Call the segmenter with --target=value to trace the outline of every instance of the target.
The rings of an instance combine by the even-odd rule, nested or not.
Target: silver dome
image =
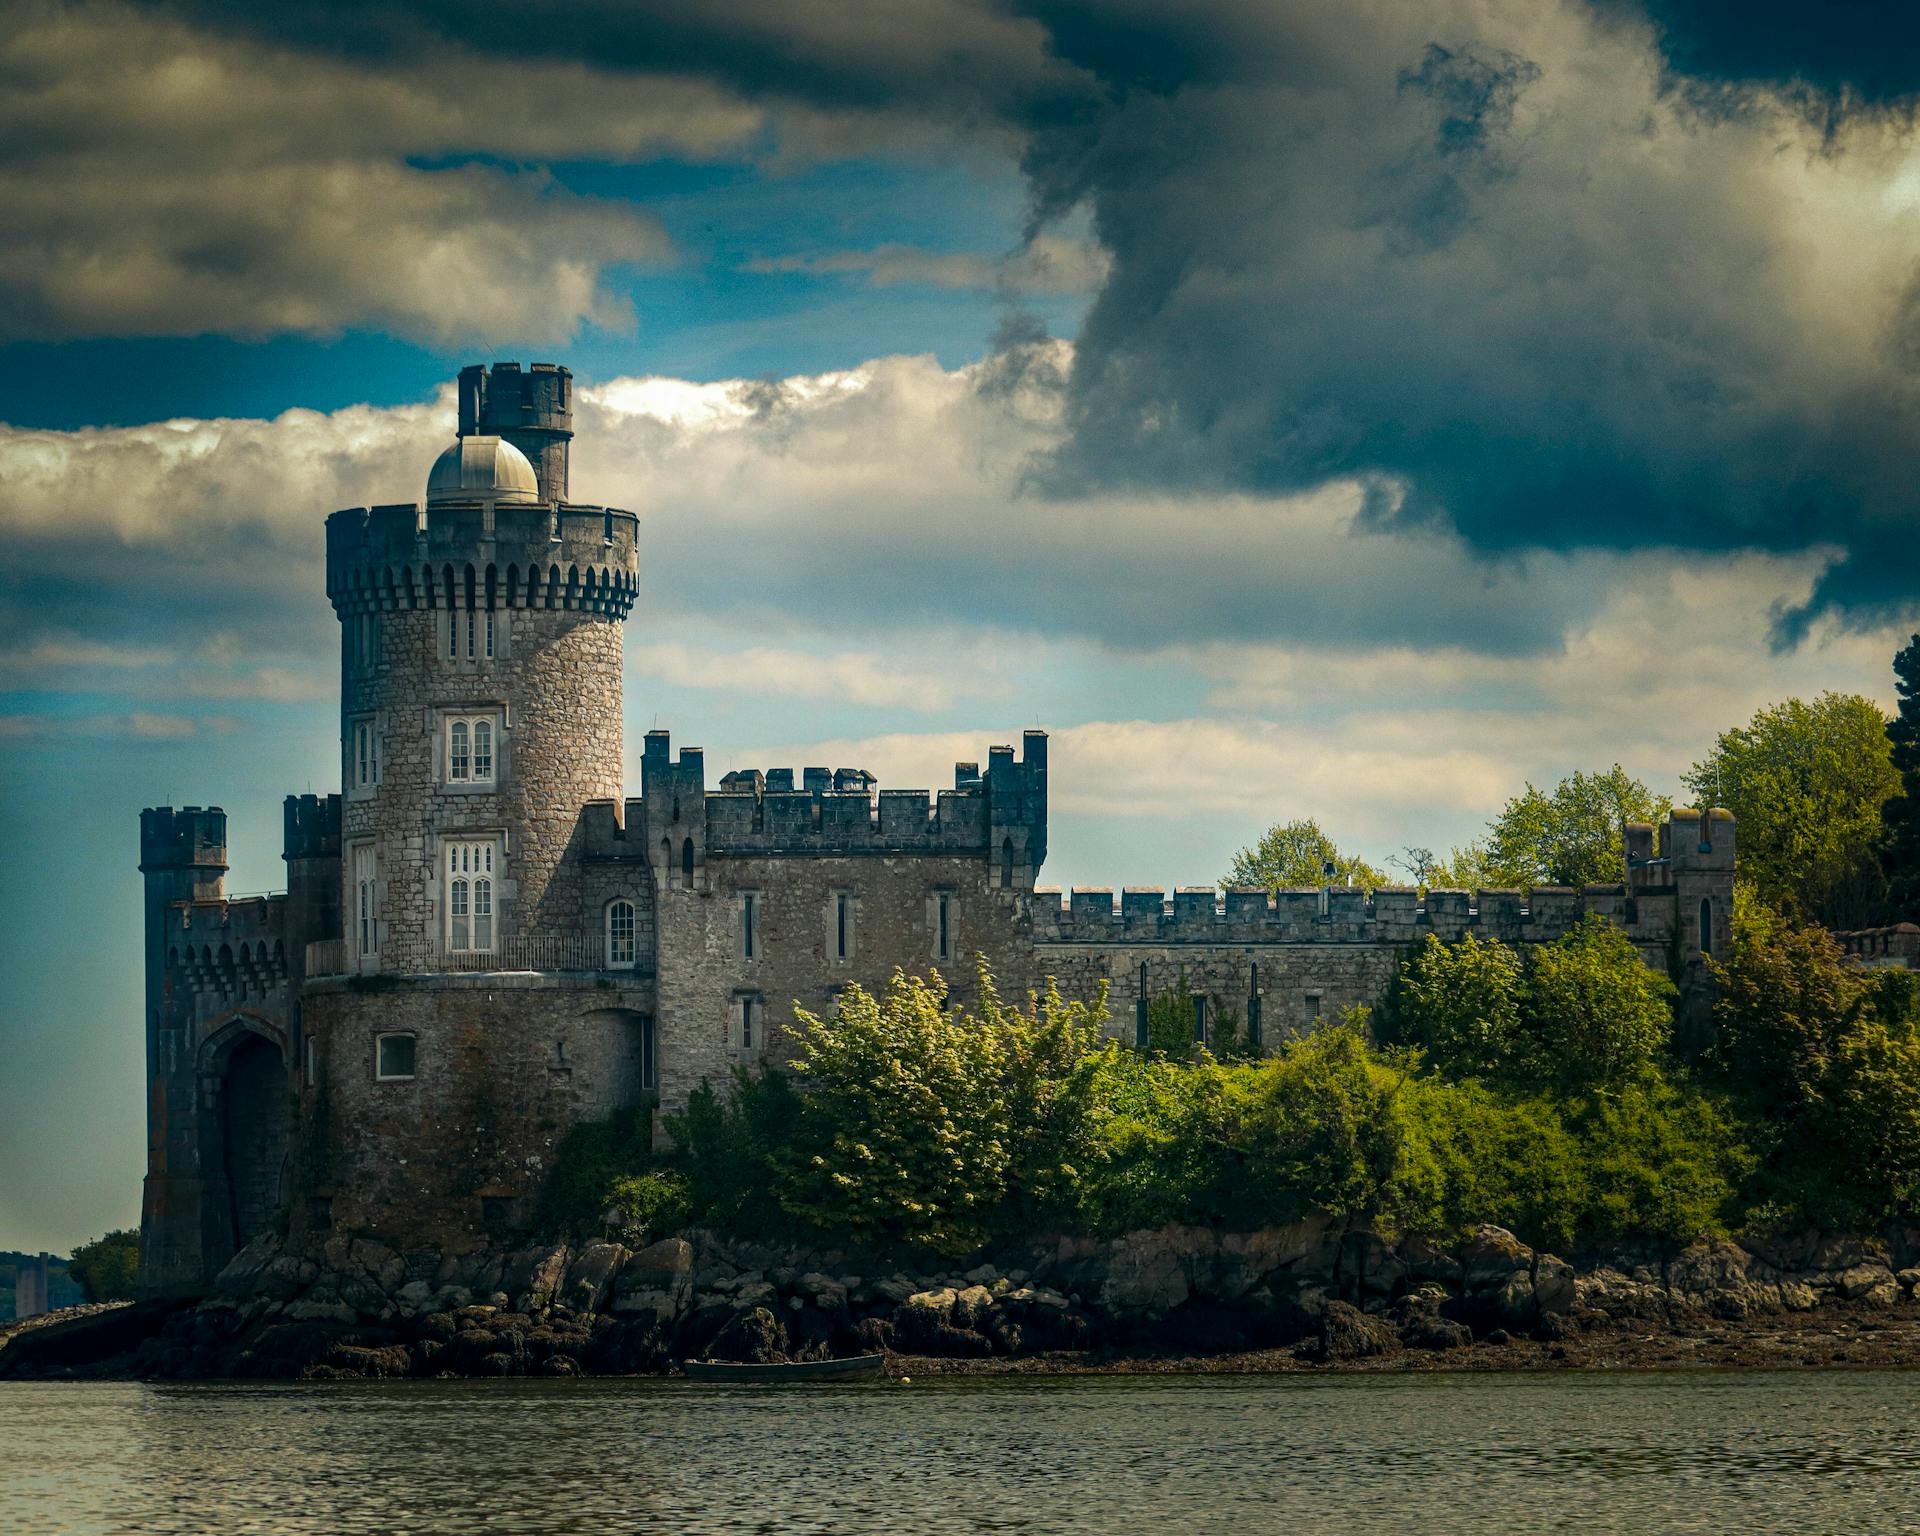
[[[426,503],[465,500],[522,503],[539,501],[538,481],[531,463],[517,447],[495,435],[470,435],[459,439],[439,456],[428,475]]]

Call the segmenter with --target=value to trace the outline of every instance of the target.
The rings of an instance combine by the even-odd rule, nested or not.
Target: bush
[[[1526,993],[1525,972],[1516,951],[1497,940],[1482,941],[1470,934],[1451,946],[1429,933],[1417,953],[1402,964],[1389,1009],[1402,1040],[1421,1048],[1436,1068],[1455,1078],[1528,1076],[1538,1067],[1533,1041],[1521,1024]]]
[[[1673,985],[1671,981],[1645,964],[1626,932],[1604,919],[1589,914],[1557,942],[1537,946],[1527,958],[1526,1013],[1545,1069],[1571,1085],[1616,1083],[1643,1073],[1671,1041]]]
[[[947,1010],[947,990],[936,972],[925,980],[897,972],[880,998],[850,985],[828,1018],[796,1011],[797,1070],[807,1082],[798,1155],[786,1162],[780,1181],[782,1208],[813,1225],[864,1240],[920,1242],[943,1252],[963,1252],[999,1228],[1045,1220],[1069,1204],[1090,1144],[1088,1114],[1097,1067],[1113,1050],[1099,1036],[1104,1010],[1067,1002],[1052,988],[1022,1009],[1004,1006],[983,969],[977,1013]]]
[[[139,1234],[136,1228],[108,1232],[102,1237],[75,1249],[68,1263],[68,1273],[81,1287],[88,1303],[133,1299],[137,1291],[139,1259]]]
[[[795,1222],[779,1201],[779,1183],[791,1161],[807,1156],[801,1098],[783,1072],[733,1068],[729,1093],[719,1093],[704,1079],[693,1091],[684,1112],[666,1117],[665,1128],[673,1149],[671,1162],[685,1186],[690,1221],[747,1236],[770,1237],[792,1232]]]

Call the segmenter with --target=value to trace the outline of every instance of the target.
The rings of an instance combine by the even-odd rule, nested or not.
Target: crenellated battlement
[[[217,868],[223,871],[226,867],[226,818],[223,808],[189,806],[178,809],[164,806],[142,810],[140,867],[143,872]]]
[[[1469,934],[1517,945],[1548,942],[1561,937],[1587,912],[1607,916],[1647,943],[1664,939],[1672,922],[1671,901],[1645,913],[1624,884],[1537,888],[1526,894],[1508,888],[1481,891],[1381,888],[1370,893],[1352,888],[1245,889],[1183,888],[1170,893],[1158,888],[1125,888],[1117,900],[1111,887],[1035,890],[1032,907],[1033,938],[1037,944],[1226,945],[1335,943],[1401,946],[1413,943],[1430,933],[1452,943]]]
[[[1011,844],[1021,869],[1044,855],[1046,815],[1046,735],[1038,730],[1026,733],[1024,758],[1016,761],[1011,747],[993,747],[986,776],[970,763],[956,764],[956,788],[942,791],[878,789],[876,776],[860,768],[804,767],[796,778],[792,768],[734,770],[725,776],[717,790],[705,789],[703,756],[697,748],[682,749],[678,765],[671,763],[668,732],[649,732],[643,762],[647,808],[664,829],[698,796],[705,811],[698,841],[699,857],[807,854],[963,853],[982,857]],[[631,801],[626,820],[636,823]]]
[[[322,858],[338,859],[341,851],[341,796],[337,793],[324,796],[309,794],[286,796],[283,809],[283,858],[287,861]]]
[[[338,615],[418,609],[493,607],[587,611],[624,619],[638,595],[637,516],[621,509],[570,503],[497,504],[476,500],[352,508],[333,513],[327,520],[327,593]]]

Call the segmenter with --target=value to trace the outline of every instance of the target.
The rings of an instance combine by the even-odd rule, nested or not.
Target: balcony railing
[[[434,972],[586,972],[636,969],[631,965],[612,967],[606,965],[604,936],[573,934],[532,934],[506,937],[491,951],[444,951],[425,968]],[[354,971],[344,938],[311,942],[306,949],[306,973],[309,977],[345,975]]]
[[[452,971],[592,971],[601,969],[604,945],[599,936],[545,934],[533,934],[503,938],[493,951],[449,951],[443,957],[442,968]]]

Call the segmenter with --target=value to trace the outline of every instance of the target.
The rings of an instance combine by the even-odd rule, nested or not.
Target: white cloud
[[[947,668],[909,663],[877,651],[817,653],[759,645],[731,651],[697,648],[676,642],[650,643],[629,643],[626,656],[629,670],[681,687],[890,707],[919,712],[944,710],[957,699],[1006,692],[1005,682],[977,673],[978,658],[950,654]]]

